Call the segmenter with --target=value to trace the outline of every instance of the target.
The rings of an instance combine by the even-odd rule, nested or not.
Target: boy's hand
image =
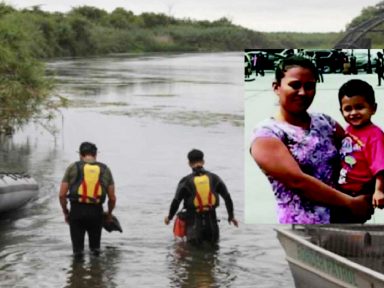
[[[375,190],[375,191],[372,198],[372,203],[375,208],[377,207],[381,209],[383,209],[384,207],[384,195],[383,191],[377,190]]]

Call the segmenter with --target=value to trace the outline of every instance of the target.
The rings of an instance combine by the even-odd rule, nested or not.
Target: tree
[[[33,57],[33,53],[30,48],[30,39],[24,25],[20,25],[20,21],[15,23],[14,20],[16,15],[11,15],[0,19],[0,101],[1,105],[0,112],[0,134],[10,134],[16,129],[28,122],[33,117],[39,118],[43,115],[43,111],[48,111],[47,118],[51,117],[50,110],[52,103],[49,98],[49,93],[52,88],[52,83],[45,75],[45,69],[44,65]]]
[[[114,27],[120,29],[127,29],[135,25],[137,22],[136,16],[131,11],[127,11],[122,8],[117,8],[109,15],[108,20],[109,18],[109,23]]]

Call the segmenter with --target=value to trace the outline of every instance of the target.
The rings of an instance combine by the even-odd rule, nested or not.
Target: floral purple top
[[[338,154],[334,139],[334,134],[336,127],[336,122],[327,115],[318,113],[310,114],[311,122],[309,130],[270,118],[261,122],[253,132],[251,142],[260,137],[271,137],[280,139],[287,147],[303,171],[329,185],[334,186],[334,174],[333,167],[337,167],[339,161]],[[287,188],[280,182],[268,175],[266,175],[271,183],[277,203],[277,209],[279,222],[285,224],[326,224],[330,223],[330,213],[329,208],[319,205],[305,198],[295,191]]]

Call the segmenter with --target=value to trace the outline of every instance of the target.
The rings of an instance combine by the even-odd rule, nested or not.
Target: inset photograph
[[[316,224],[378,223],[383,223],[384,193],[384,134],[381,126],[384,122],[383,77],[383,49],[273,49],[255,50],[247,49],[245,53],[244,83],[245,87],[245,223]]]

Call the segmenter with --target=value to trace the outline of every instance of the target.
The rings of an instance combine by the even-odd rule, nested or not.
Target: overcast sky
[[[381,0],[131,0],[127,1],[121,0],[7,0],[2,1],[19,9],[39,5],[42,10],[66,12],[75,7],[86,5],[103,9],[109,12],[113,11],[117,6],[131,11],[136,15],[146,12],[164,13],[179,18],[188,18],[198,20],[216,20],[222,17],[227,17],[234,23],[254,30],[266,32],[275,31],[320,32],[338,32],[345,29],[346,24],[350,22],[354,17],[358,16],[363,8],[377,4]]]

